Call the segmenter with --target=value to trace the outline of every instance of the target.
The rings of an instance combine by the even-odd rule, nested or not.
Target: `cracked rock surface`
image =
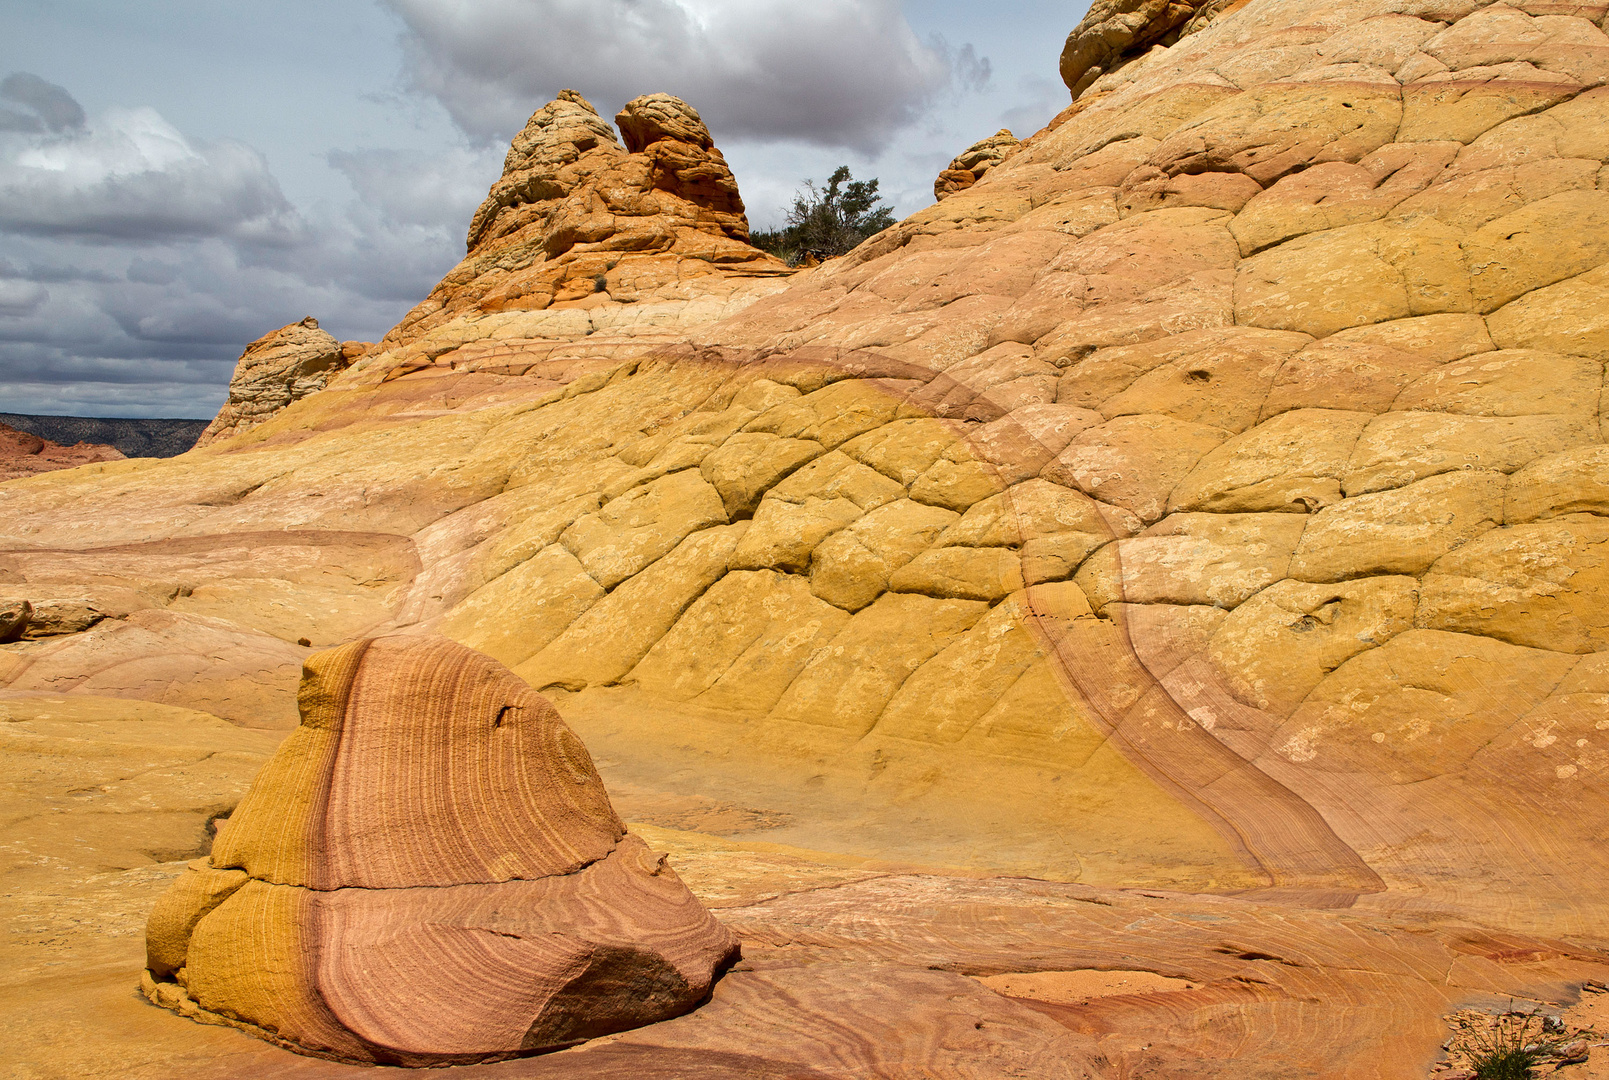
[[[1503,4],[1429,10],[1361,0],[1331,13],[1288,2],[1250,4],[1094,82],[1067,111],[968,188],[727,317],[641,339],[609,332],[532,338],[510,319],[591,318],[592,308],[509,310],[478,284],[501,263],[448,276],[431,308],[318,391],[250,431],[173,461],[114,463],[7,484],[10,560],[19,600],[132,589],[85,631],[1,646],[16,689],[127,694],[283,726],[300,649],[399,628],[437,630],[495,657],[579,716],[633,784],[660,751],[715,754],[682,780],[687,797],[763,761],[791,843],[1113,884],[1313,890],[1386,909],[1453,910],[1538,932],[1586,932],[1600,925],[1598,815],[1604,775],[1603,371],[1600,108],[1609,42],[1590,11],[1533,13]],[[510,152],[510,176],[558,176],[570,194],[493,193],[480,242],[554,265],[538,242],[593,196],[586,168],[641,169],[656,146],[714,164],[706,130],[670,99],[644,99],[623,112],[626,146],[573,94],[540,111]],[[717,169],[677,237],[732,245]],[[812,812],[815,777],[876,827],[849,829]],[[943,827],[909,829],[912,804]]]
[[[505,301],[503,270],[473,254],[418,315],[334,380],[253,430],[167,462],[110,462],[0,485],[7,568],[24,583],[139,590],[149,607],[113,610],[84,632],[0,645],[4,679],[19,691],[160,701],[284,730],[304,649],[395,631],[435,631],[490,654],[550,698],[590,747],[629,819],[681,830],[684,851],[807,852],[772,896],[855,866],[919,866],[963,891],[958,874],[1028,877],[1104,898],[1212,893],[1229,899],[1145,902],[1157,935],[958,975],[1111,968],[1198,981],[1212,974],[1171,958],[1170,933],[1234,906],[1266,933],[1342,926],[1324,992],[1243,970],[1252,997],[1123,1002],[1135,1042],[1107,1046],[1132,1067],[1164,1014],[1180,1026],[1159,1074],[1204,1076],[1202,1060],[1235,1060],[1236,1075],[1279,1075],[1297,1031],[1324,1030],[1314,1054],[1400,1039],[1400,1051],[1359,1057],[1353,1075],[1422,1075],[1446,1036],[1439,1020],[1481,985],[1564,1001],[1608,939],[1609,696],[1604,365],[1609,362],[1608,41],[1602,4],[1254,0],[1096,76],[1068,108],[975,182],[819,269],[766,280],[693,255],[655,264],[653,301],[625,303],[631,254],[578,244],[553,260],[536,251],[547,225],[505,234],[532,278],[596,254],[609,299]],[[595,145],[550,171],[638,157],[567,101],[519,147]],[[1434,959],[1380,960],[1369,942],[1439,936]],[[1065,898],[987,909],[997,928],[1036,923]],[[924,932],[890,920],[876,947],[908,974],[894,941]],[[1106,1011],[1059,1018],[1061,1030],[1117,1030]],[[708,1033],[698,1052],[749,1053],[750,1038]],[[568,202],[507,202],[510,225]],[[715,221],[675,236],[726,251]],[[864,1036],[853,1024],[860,1063],[898,1033]],[[949,901],[937,886],[916,905],[930,924]],[[595,1064],[642,1062],[618,1041]],[[1293,956],[1259,937],[1234,953]],[[1305,969],[1254,958],[1284,980]]]
[[[511,144],[502,173],[469,225],[466,257],[380,343],[396,373],[435,362],[450,349],[476,342],[568,342],[587,337],[645,343],[730,313],[776,290],[792,271],[781,261],[751,246],[744,204],[728,165],[695,108],[663,92],[634,98],[615,118],[622,138],[580,93],[566,90],[535,113]],[[541,356],[514,349],[502,357],[522,372]]]

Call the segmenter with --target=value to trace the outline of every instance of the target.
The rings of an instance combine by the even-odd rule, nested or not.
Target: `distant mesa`
[[[97,444],[112,447],[128,458],[172,458],[191,449],[209,422],[205,419],[97,417],[0,413],[0,423],[64,446],[80,443]]]
[[[34,434],[0,423],[0,481],[92,463],[124,459],[125,455],[113,446],[81,442],[64,446]]]
[[[664,860],[624,828],[585,749],[547,700],[492,658],[438,636],[396,636],[361,640],[308,657],[299,695],[302,723],[265,766],[212,847],[160,900],[149,918],[144,992],[156,1003],[202,1021],[232,1025],[299,1052],[350,1062],[420,1066],[491,1060],[559,1047],[686,1013],[708,997],[715,978],[738,957],[737,940],[702,907]]]
[[[970,187],[983,177],[985,173],[1015,151],[1021,145],[1011,131],[1003,128],[994,135],[973,144],[951,161],[948,167],[939,174],[934,183],[935,198],[939,200]]]

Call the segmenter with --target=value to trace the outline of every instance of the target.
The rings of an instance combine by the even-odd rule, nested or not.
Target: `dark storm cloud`
[[[15,131],[35,133],[81,130],[86,124],[86,114],[81,106],[66,89],[27,72],[15,72],[0,81],[0,100],[22,106],[24,111],[11,108],[0,108],[0,131]]]
[[[988,80],[988,64],[967,48],[952,52],[940,39],[924,42],[911,30],[896,0],[571,0],[486,0],[470,6],[455,0],[383,0],[405,20],[409,75],[416,87],[440,100],[464,131],[485,139],[505,139],[561,88],[574,87],[606,109],[643,93],[663,91],[682,97],[697,107],[718,140],[800,141],[872,151],[923,112],[938,93],[954,84],[975,85]]]
[[[92,245],[38,237],[4,237],[16,276],[0,277],[0,412],[209,417],[223,401],[233,365],[245,343],[312,312],[337,336],[374,338],[406,308],[406,302],[370,300],[373,276],[344,233],[289,249],[260,249],[218,238],[133,246],[108,243]],[[248,261],[243,255],[266,251],[274,255],[278,266]],[[37,272],[63,282],[46,285],[29,277]]]
[[[174,346],[195,345],[217,347],[226,352],[254,338],[253,330],[260,324],[260,312],[226,292],[219,294],[189,290],[165,297],[154,303],[132,294],[113,291],[103,298],[102,309],[116,319],[129,338],[159,346],[171,356]]]
[[[150,242],[177,238],[229,235],[255,243],[280,244],[288,242],[295,227],[295,213],[275,188],[257,183],[253,176],[221,177],[204,169],[185,169],[109,178],[79,189],[12,175],[0,181],[0,230],[31,235],[79,239],[91,242]]]
[[[172,284],[180,275],[180,268],[174,264],[142,257],[135,257],[130,263],[125,276],[131,282],[162,286]]]
[[[127,387],[156,381],[186,385],[194,394],[195,386],[227,381],[232,365],[231,361],[104,356],[79,356],[61,348],[41,347],[8,350],[0,360],[0,384],[9,385],[20,382],[66,385],[91,382]]]
[[[11,278],[13,279],[0,279],[0,315],[14,317],[30,315],[37,311],[49,297],[49,291],[38,283]]]
[[[232,366],[231,360],[199,359],[176,359],[164,356],[101,355],[91,345],[71,347],[44,342],[0,342],[0,409],[24,413],[70,415],[194,416],[214,411],[221,403]]]
[[[39,283],[58,283],[88,281],[107,283],[119,280],[117,275],[100,270],[64,265],[34,264],[19,268],[4,258],[0,258],[0,279],[23,279]]]

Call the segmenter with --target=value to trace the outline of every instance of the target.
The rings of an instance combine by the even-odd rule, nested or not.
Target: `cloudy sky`
[[[997,7],[950,0],[278,0],[2,0],[0,33],[0,412],[109,416],[211,417],[223,400],[233,363],[246,341],[310,313],[339,338],[377,339],[461,257],[469,216],[499,172],[507,142],[532,112],[565,86],[585,93],[607,117],[637,94],[667,90],[699,108],[733,167],[755,226],[776,225],[799,182],[848,163],[858,177],[876,176],[901,217],[932,202],[931,179],[958,150],[1004,125],[1026,136],[1067,102],[1055,68],[1062,42],[1088,3],[1027,0]]]

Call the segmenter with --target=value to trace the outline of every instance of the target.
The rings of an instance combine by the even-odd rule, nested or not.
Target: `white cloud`
[[[576,89],[611,109],[640,94],[664,91],[680,96],[698,108],[718,140],[799,141],[871,151],[917,117],[951,81],[973,86],[988,79],[988,63],[967,49],[952,52],[941,40],[920,41],[893,0],[575,0],[383,0],[405,21],[408,74],[417,88],[439,99],[464,131],[487,140],[507,139],[533,111],[566,86]]]
[[[49,297],[49,292],[41,285],[32,281],[0,279],[0,316],[19,317],[33,314]]]
[[[300,221],[258,152],[232,140],[200,145],[188,139],[151,108],[111,109],[93,122],[51,131],[8,131],[0,135],[0,231],[99,242],[152,242],[184,237],[226,236],[253,243],[286,243],[294,237]]]

